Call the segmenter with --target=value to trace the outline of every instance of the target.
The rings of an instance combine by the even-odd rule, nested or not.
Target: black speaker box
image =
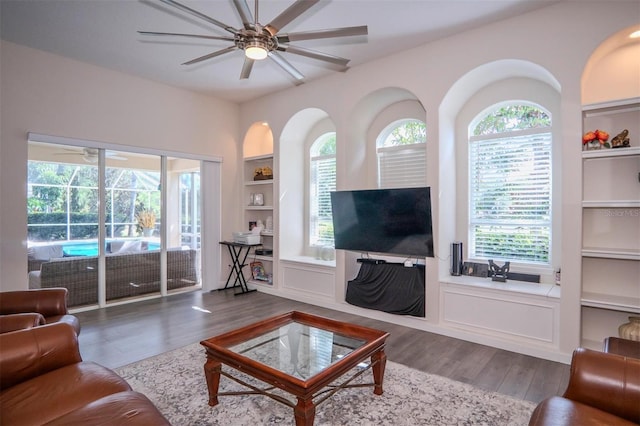
[[[451,275],[458,276],[462,274],[463,262],[463,246],[462,242],[454,242],[451,246]]]

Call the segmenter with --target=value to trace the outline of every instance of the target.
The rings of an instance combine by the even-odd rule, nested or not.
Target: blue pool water
[[[98,256],[98,242],[69,242],[63,244],[63,252],[65,256]],[[153,242],[148,242],[148,250],[160,250],[160,244]]]

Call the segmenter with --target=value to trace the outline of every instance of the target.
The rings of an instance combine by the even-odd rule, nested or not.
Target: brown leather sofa
[[[0,334],[0,423],[8,425],[42,425],[89,426],[93,425],[114,426],[161,426],[170,424],[147,397],[132,390],[126,381],[111,370],[94,363],[82,361],[78,346],[77,335],[73,327],[65,323],[57,323]]]
[[[614,354],[578,348],[573,353],[568,387],[562,397],[556,396],[544,400],[535,409],[530,419],[529,426],[551,425],[555,426],[570,425],[588,426],[593,425],[640,425],[640,359]]]
[[[74,327],[76,333],[80,333],[80,324],[78,318],[69,313],[67,306],[68,290],[64,288],[51,288],[46,289],[0,292],[0,332],[6,332],[46,324],[61,322],[67,323]]]

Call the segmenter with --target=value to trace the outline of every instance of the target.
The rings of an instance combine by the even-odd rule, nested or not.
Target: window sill
[[[522,281],[508,280],[504,283],[492,281],[490,278],[485,278],[465,276],[449,276],[440,280],[440,283],[461,285],[504,292],[516,293],[526,295],[539,296],[559,299],[561,295],[560,286],[551,284],[544,284],[524,282]]]
[[[309,256],[289,256],[287,257],[281,257],[280,260],[284,262],[290,262],[311,265],[327,267],[335,268],[336,264],[335,260],[328,261],[319,259]]]

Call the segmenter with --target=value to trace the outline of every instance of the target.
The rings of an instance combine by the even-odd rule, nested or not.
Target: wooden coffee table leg
[[[314,421],[315,415],[315,405],[311,399],[305,400],[299,397],[298,402],[294,409],[294,411],[296,426],[312,426]]]
[[[204,366],[204,370],[209,394],[209,400],[208,404],[211,406],[214,406],[218,404],[218,394],[220,378],[221,368],[221,362],[214,359],[208,356],[206,362]]]
[[[386,355],[382,349],[372,355],[371,360],[373,367],[372,369],[375,386],[374,387],[374,393],[377,395],[383,395],[383,381],[384,373],[386,365]]]

